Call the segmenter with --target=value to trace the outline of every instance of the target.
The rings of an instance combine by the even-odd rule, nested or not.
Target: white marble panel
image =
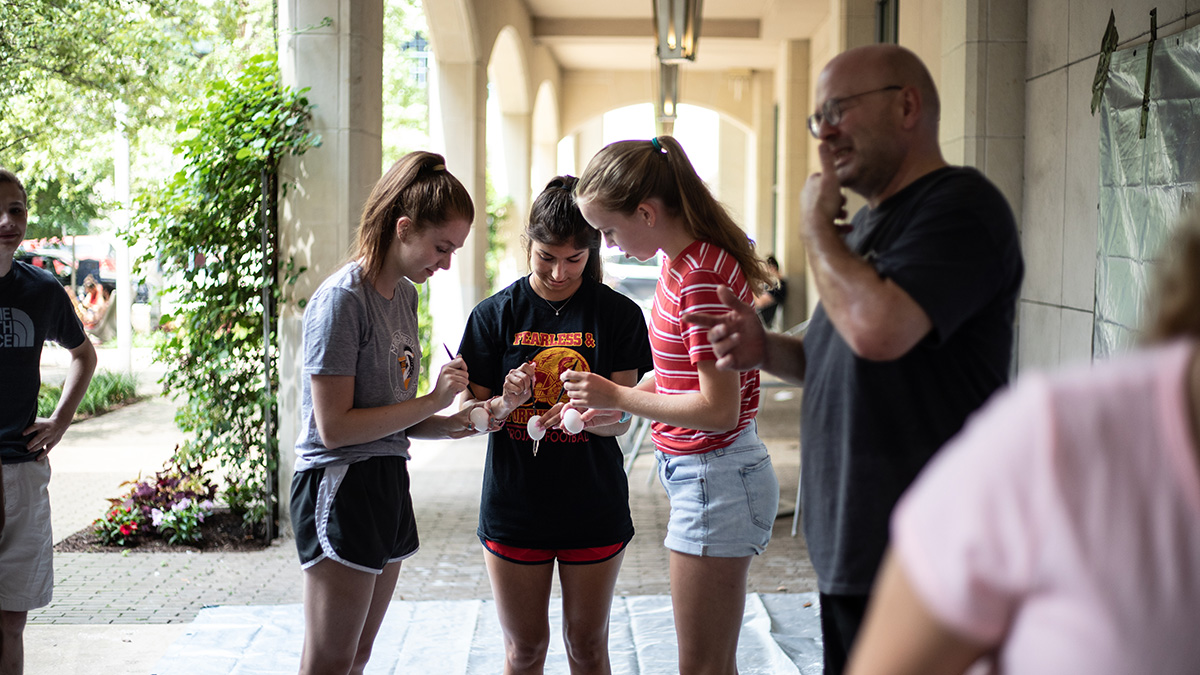
[[[965,44],[969,39],[966,32],[967,12],[968,2],[957,2],[944,2],[942,10],[942,25],[941,46],[942,54],[945,55]]]
[[[382,43],[369,41],[356,36],[352,36],[343,41],[344,48],[349,50],[347,61],[349,65],[349,72],[346,79],[348,84],[346,99],[348,105],[343,117],[350,128],[373,132],[382,135],[383,55]]]
[[[992,42],[986,44],[986,71],[983,83],[986,88],[986,135],[990,137],[1023,137],[1025,129],[1025,85],[1024,80],[1026,47],[1024,42]]]
[[[1077,309],[1091,311],[1094,303],[1096,254],[1098,246],[1099,164],[1100,122],[1090,113],[1091,92],[1094,70],[1091,62],[1085,61],[1068,68],[1067,100],[1066,165],[1069,169],[1065,177],[1065,195],[1063,237],[1063,305]]]
[[[967,77],[967,57],[968,45],[961,44],[944,55],[942,62],[942,80],[939,93],[941,104],[940,135],[945,141],[962,139],[966,133],[965,125],[966,113],[964,109],[968,86]]]
[[[1035,77],[1067,63],[1067,45],[1066,32],[1068,20],[1068,3],[1063,0],[1029,0],[1028,11],[1028,49],[1027,72],[1030,77]],[[1099,45],[1099,35],[1095,41]]]
[[[989,138],[985,140],[986,146],[986,159],[983,171],[992,180],[1005,196],[1016,218],[1022,214],[1025,142],[1023,138]]]
[[[1094,314],[1089,311],[1081,311],[1065,308],[1060,313],[1060,333],[1059,362],[1061,366],[1066,366],[1082,364],[1090,362],[1092,358],[1092,342]]]
[[[942,150],[943,156],[948,163],[955,165],[965,165],[964,152],[964,140],[960,137],[948,140],[943,140],[940,145]]]
[[[1027,38],[1027,15],[1028,9],[1026,0],[987,0],[987,39],[993,41],[1010,41],[1025,42]]]
[[[1022,247],[1026,263],[1026,273],[1023,297],[1057,305],[1062,301],[1062,262],[1065,166],[1066,86],[1066,71],[1057,71],[1029,82],[1027,89],[1027,119],[1026,128],[1024,198],[1021,220]]]
[[[343,153],[343,140],[335,128],[316,129],[321,135],[321,146],[309,150],[294,163],[298,174],[287,178],[297,184],[289,190],[288,208],[290,209],[292,226],[297,232],[312,232],[336,223],[344,215],[339,206],[339,192],[338,187],[341,183],[339,159]],[[319,246],[327,246],[326,241]]]
[[[381,45],[383,41],[385,28],[384,24],[385,8],[385,0],[355,0],[349,3],[348,12],[351,24],[349,30],[355,37],[361,37],[371,44]]]
[[[344,91],[342,85],[341,56],[339,36],[323,34],[303,34],[295,37],[295,69],[297,81],[293,87],[297,89],[310,88],[306,95],[314,106],[312,127],[322,134],[325,129],[336,128],[342,124],[338,116]]]
[[[1112,0],[1108,3],[1095,0],[1069,0],[1069,19],[1067,23],[1068,60],[1072,62],[1098,54],[1111,11],[1114,17],[1122,44],[1137,36],[1148,33],[1150,29],[1150,10],[1157,8],[1157,25],[1161,28],[1182,18],[1185,12],[1185,0]],[[1092,66],[1094,73],[1095,65],[1093,61]]]
[[[1019,375],[1032,370],[1045,370],[1055,368],[1059,364],[1061,340],[1061,308],[1041,304],[1022,301],[1019,306],[1018,351],[1017,363]]]
[[[295,19],[293,26],[295,30],[299,31],[303,34],[336,34],[339,30],[338,24],[343,18],[342,11],[344,3],[334,0],[289,0],[288,4]],[[332,19],[332,25],[319,27],[326,17]]]

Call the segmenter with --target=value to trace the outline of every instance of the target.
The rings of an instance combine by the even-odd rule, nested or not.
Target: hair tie
[[[657,152],[662,153],[664,152],[663,148],[657,136],[650,139],[650,141],[653,147]]]
[[[445,164],[436,164],[429,167],[431,171],[437,172],[446,170]]]

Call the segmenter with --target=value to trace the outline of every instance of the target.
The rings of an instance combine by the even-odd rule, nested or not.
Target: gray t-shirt
[[[410,281],[401,278],[390,301],[362,280],[362,267],[356,262],[350,262],[334,273],[318,289],[305,309],[304,324],[301,416],[304,425],[296,444],[295,471],[352,463],[376,456],[400,456],[407,459],[410,442],[404,430],[370,442],[330,450],[324,446],[317,430],[311,392],[311,375],[349,375],[355,378],[353,407],[358,408],[380,407],[412,399],[416,393],[421,358],[417,321],[417,291]]]

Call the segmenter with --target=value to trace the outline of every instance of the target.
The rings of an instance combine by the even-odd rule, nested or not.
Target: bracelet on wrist
[[[633,417],[632,413],[628,412],[629,411],[624,411],[617,423],[619,424],[623,424],[630,421]]]

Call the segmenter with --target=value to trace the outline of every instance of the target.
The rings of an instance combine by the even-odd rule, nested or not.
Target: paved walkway
[[[279,605],[302,601],[302,581],[292,542],[287,535],[263,551],[251,553],[90,553],[56,554],[56,595],[50,606],[31,613],[27,639],[27,673],[147,672],[202,607],[216,605]],[[485,442],[484,438],[450,442],[418,442],[413,446],[412,491],[423,543],[419,554],[406,561],[394,597],[398,600],[450,600],[489,599],[491,595],[475,530]],[[108,498],[122,493],[121,482],[158,470],[184,436],[173,424],[173,404],[159,396],[110,414],[75,424],[51,456],[54,469],[51,494],[56,542],[85,527],[102,513]],[[615,593],[620,596],[669,595],[666,550],[661,546],[669,507],[658,481],[646,480],[653,470],[653,456],[642,454],[631,471],[631,508],[637,533],[626,554]],[[802,536],[790,537],[791,517],[779,518],[768,551],[753,561],[748,591],[760,593],[801,593],[817,589]],[[783,510],[790,509],[798,478],[798,399],[793,388],[766,389],[759,428],[770,449],[781,486]],[[154,391],[155,367],[143,352],[134,359],[144,391]],[[48,348],[43,370],[52,381],[63,356]],[[101,368],[114,357],[101,350]]]

